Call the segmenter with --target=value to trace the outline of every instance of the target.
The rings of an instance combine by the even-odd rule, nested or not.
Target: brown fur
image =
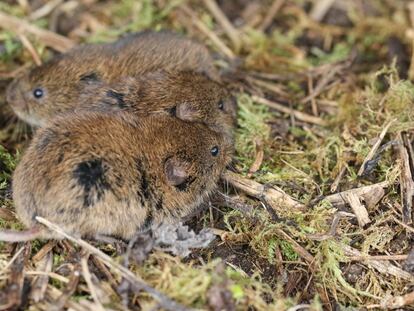
[[[181,70],[185,71],[189,70],[205,74],[212,79],[217,80],[218,74],[213,65],[213,61],[206,47],[198,43],[170,32],[157,32],[148,31],[130,35],[113,43],[103,44],[86,44],[73,49],[66,54],[62,54],[52,59],[43,65],[32,70],[15,79],[9,86],[7,90],[7,100],[17,115],[29,124],[36,126],[43,126],[50,115],[50,110],[60,113],[66,111],[68,105],[76,103],[85,86],[92,85],[96,83],[113,83],[126,76],[137,76],[160,69],[171,71]],[[42,89],[43,97],[37,98],[33,94],[35,89]]]
[[[91,86],[85,90],[76,106],[77,110],[84,109],[100,111],[116,111],[121,110],[131,112],[140,117],[150,114],[167,114],[175,116],[184,121],[204,123],[211,129],[224,134],[232,143],[233,137],[232,132],[236,118],[236,108],[235,99],[225,87],[217,82],[211,80],[203,75],[192,72],[161,72],[157,71],[140,77],[130,77],[122,79],[119,83],[111,85],[107,84]]]
[[[35,226],[34,216],[41,216],[57,224],[70,233],[82,236],[111,235],[129,239],[139,229],[154,222],[158,222],[187,215],[214,189],[221,173],[231,159],[231,148],[219,133],[209,130],[204,124],[185,122],[166,115],[149,116],[138,120],[129,114],[119,113],[110,114],[89,112],[81,115],[77,113],[55,119],[53,124],[38,131],[14,173],[13,180],[13,194],[17,215],[29,229]],[[44,238],[60,238],[55,235],[47,233],[39,235]],[[220,149],[218,155],[214,156],[212,152],[216,146]]]

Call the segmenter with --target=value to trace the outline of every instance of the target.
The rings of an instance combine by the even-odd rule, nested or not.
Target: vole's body
[[[169,116],[152,116],[138,120],[126,114],[89,113],[73,114],[67,117],[57,118],[53,124],[38,131],[15,171],[13,178],[13,194],[17,215],[28,228],[35,228],[34,216],[41,216],[55,223],[68,232],[82,236],[111,235],[128,239],[139,229],[151,223],[181,217],[192,211],[214,188],[221,172],[230,161],[231,150],[222,135],[210,130],[203,124],[185,122]],[[44,232],[36,237],[53,238],[58,237]]]
[[[68,104],[77,102],[85,87],[98,83],[114,83],[127,76],[139,76],[156,70],[177,71],[191,71],[204,74],[214,80],[218,79],[218,74],[213,65],[213,61],[206,47],[196,42],[168,32],[156,32],[149,31],[141,33],[130,35],[113,43],[103,44],[92,44],[82,45],[52,59],[46,63],[15,79],[9,86],[7,90],[7,100],[18,116],[31,125],[44,126],[48,109],[58,112],[66,111]]]
[[[232,142],[232,132],[236,118],[236,106],[235,99],[224,86],[200,74],[192,72],[154,72],[140,77],[130,77],[122,79],[119,83],[96,85],[86,88],[79,101],[73,106],[68,106],[68,110],[89,109],[97,111],[128,111],[139,117],[144,117],[150,114],[166,114],[173,115],[182,120],[203,123],[211,129],[224,134]]]

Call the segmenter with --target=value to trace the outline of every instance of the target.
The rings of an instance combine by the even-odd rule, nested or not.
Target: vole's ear
[[[199,112],[193,104],[187,102],[183,102],[176,105],[175,113],[176,117],[182,120],[192,122],[197,120],[200,119],[200,114]]]
[[[188,175],[187,170],[187,166],[185,162],[178,160],[174,158],[171,158],[167,159],[164,165],[164,172],[165,172],[168,183],[173,186],[178,186],[186,182],[189,176]]]
[[[94,84],[102,82],[98,74],[94,72],[89,72],[84,74],[79,77],[79,82],[82,84]]]

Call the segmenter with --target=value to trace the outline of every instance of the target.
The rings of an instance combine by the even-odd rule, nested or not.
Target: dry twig
[[[349,192],[345,194],[344,193],[344,197],[347,202],[351,207],[358,221],[359,226],[362,228],[366,225],[371,222],[370,217],[369,219],[368,213],[364,205],[362,205],[358,196],[353,192]]]
[[[363,199],[368,206],[373,206],[381,199],[384,194],[384,188],[387,188],[390,184],[386,181],[375,184],[361,187],[348,190],[338,193],[327,196],[324,199],[328,200],[333,206],[338,207],[343,207],[348,203],[345,198],[348,193],[353,193],[357,196]]]
[[[252,95],[252,99],[256,102],[270,107],[271,108],[275,109],[280,112],[292,115],[299,120],[305,122],[309,123],[323,126],[327,124],[326,123],[323,119],[289,108],[277,103],[261,97],[255,96],[257,95]]]
[[[315,1],[311,11],[309,15],[313,20],[319,22],[323,19],[326,14],[330,9],[334,3],[336,1],[334,0],[318,0],[320,1]]]
[[[249,195],[259,199],[264,199],[272,208],[276,210],[280,209],[293,208],[298,210],[305,209],[304,205],[291,197],[287,194],[281,189],[277,187],[267,187],[257,182],[250,180],[232,172],[226,171],[223,175],[223,179],[230,184],[236,188],[244,192]]]
[[[47,273],[51,272],[52,268],[53,260],[53,253],[49,251],[38,264],[37,272],[38,271],[45,272],[45,274],[40,275],[35,278],[32,283],[30,295],[34,302],[38,302],[40,301],[44,298],[47,287],[48,281],[49,281],[49,277]]]
[[[265,17],[263,20],[263,21],[258,28],[261,31],[265,31],[271,24],[273,20],[282,7],[286,1],[287,0],[274,0]]]
[[[414,276],[409,273],[399,268],[388,262],[384,262],[376,260],[365,260],[364,262],[375,269],[381,273],[388,274],[393,276],[397,278],[403,279],[409,281],[414,281]],[[362,253],[355,249],[351,247],[346,245],[342,245],[342,247],[346,256],[350,257],[354,257],[356,256],[361,257],[365,256]]]
[[[85,257],[81,257],[81,263],[83,278],[84,278],[86,282],[94,302],[96,310],[104,311],[105,310],[101,303],[99,299],[94,285],[92,281],[91,275],[88,266],[88,260],[89,256]]]
[[[207,8],[214,17],[223,28],[226,33],[232,42],[235,49],[237,52],[240,48],[242,43],[240,38],[240,34],[237,29],[235,29],[227,17],[220,8],[215,1],[216,0],[203,0],[204,3]]]
[[[65,52],[77,44],[71,40],[67,38],[50,31],[40,28],[25,21],[10,15],[0,12],[0,27],[7,30],[12,31],[18,34],[23,33],[29,33],[33,35],[40,41],[45,45],[54,49],[59,52]]]
[[[36,50],[31,43],[27,38],[25,35],[20,33],[18,36],[23,45],[28,51],[32,57],[34,62],[37,66],[40,66],[42,63],[41,59]]]
[[[394,121],[395,123],[395,119],[393,120],[391,120],[383,129],[380,134],[375,143],[368,154],[365,158],[358,172],[358,176],[362,176],[363,172],[364,173],[366,165],[368,161],[372,160],[372,159],[380,146],[382,141],[384,138],[388,130],[392,124]]]
[[[401,191],[402,213],[402,221],[407,224],[412,224],[412,211],[414,196],[414,182],[410,166],[410,161],[409,152],[404,145],[402,135],[400,132],[398,135],[398,139],[400,143],[396,146],[401,163],[401,168],[400,181]]]
[[[180,8],[186,15],[190,17],[191,20],[195,27],[196,27],[205,35],[206,35],[217,48],[219,50],[226,56],[231,60],[235,59],[235,55],[221,40],[215,33],[208,29],[208,28],[196,15],[188,6],[184,5],[183,4]]]
[[[260,168],[261,165],[263,161],[264,153],[264,148],[263,143],[260,139],[256,139],[255,144],[256,142],[256,154],[255,159],[253,163],[249,169],[248,176],[249,177],[251,177],[253,173],[257,172]]]

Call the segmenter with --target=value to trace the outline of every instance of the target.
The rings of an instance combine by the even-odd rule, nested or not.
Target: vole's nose
[[[18,86],[18,82],[17,80],[13,80],[8,86],[6,90],[6,100],[9,105],[14,106],[19,105],[17,106],[22,106],[24,103],[24,101],[19,91]]]

